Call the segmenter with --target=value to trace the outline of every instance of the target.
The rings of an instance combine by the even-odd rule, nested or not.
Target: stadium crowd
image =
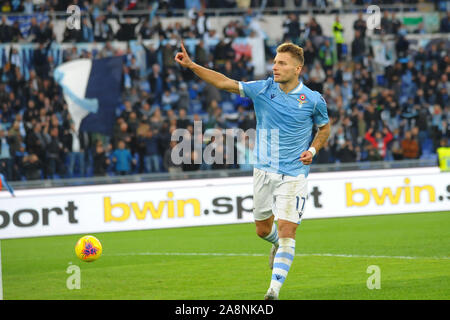
[[[147,9],[156,3],[159,8],[167,10],[170,15],[170,10],[177,9],[194,9],[199,10],[202,8],[253,8],[261,6],[274,7],[288,7],[293,6],[297,8],[306,7],[341,7],[347,5],[365,5],[369,4],[384,5],[389,5],[402,3],[411,4],[417,4],[420,0],[342,0],[338,1],[332,0],[138,0],[56,0],[11,0],[7,1],[3,1],[0,7],[0,12],[8,13],[21,12],[32,14],[37,12],[56,11],[64,12],[69,5],[77,5],[83,10],[87,10],[94,8],[108,9],[115,12],[120,11],[130,11],[142,9]],[[438,5],[439,0],[433,0],[434,4]]]
[[[202,16],[201,9],[191,24],[184,26],[179,23],[164,29],[160,23],[144,24],[135,32],[133,23],[126,20],[115,35],[100,15],[93,19],[86,18],[79,33],[65,32],[65,41],[82,41],[86,35],[93,41],[103,41],[106,45],[94,58],[124,55],[123,104],[118,111],[113,136],[85,132],[77,133],[60,88],[52,77],[56,64],[48,49],[55,38],[51,21],[39,24],[32,20],[29,40],[39,43],[33,54],[33,69],[26,80],[19,66],[17,50],[11,50],[8,62],[0,71],[0,171],[10,180],[25,180],[88,176],[121,175],[134,173],[167,172],[236,168],[247,170],[252,166],[235,161],[231,164],[219,161],[212,164],[175,164],[170,155],[177,142],[171,140],[172,133],[180,127],[194,133],[194,121],[202,121],[203,133],[210,128],[238,128],[245,130],[255,128],[256,122],[251,100],[221,91],[199,80],[189,71],[180,69],[172,59],[179,48],[179,42],[174,46],[170,42],[158,48],[151,46],[145,47],[148,70],[143,78],[130,48],[124,53],[114,47],[109,40],[127,40],[136,38],[138,33],[149,38],[156,34],[161,39],[196,38],[200,40],[192,53],[196,62],[219,71],[231,78],[244,81],[254,79],[254,67],[249,57],[243,55],[238,61],[230,42],[222,39],[253,35],[246,19],[252,19],[251,14],[228,24],[220,34],[208,29],[206,23],[198,24]],[[377,68],[370,43],[366,38],[366,23],[361,17],[354,23],[355,36],[348,49],[342,39],[343,29],[338,17],[333,25],[334,38],[323,37],[321,25],[312,17],[306,24],[300,24],[295,14],[289,15],[283,25],[285,33],[282,39],[303,45],[305,57],[302,80],[307,86],[322,93],[327,102],[332,131],[330,139],[315,159],[315,163],[351,162],[410,159],[433,157],[437,146],[449,144],[449,117],[450,69],[448,41],[432,43],[415,51],[409,48],[409,42],[405,37],[406,30],[393,14],[383,16],[381,33],[395,35],[396,63],[383,69],[382,77],[374,77]],[[1,42],[14,42],[22,37],[20,29],[4,24],[0,25]],[[75,47],[64,51],[63,60],[68,61],[82,57],[93,58],[93,53],[88,51],[78,52]],[[251,157],[252,142],[245,141],[234,145],[236,157]],[[271,75],[273,51],[267,44],[267,77]],[[216,37],[220,42],[213,48],[206,48],[204,37]],[[449,32],[449,14],[441,20],[441,32]],[[204,148],[209,144],[218,142],[200,137]],[[192,159],[202,156],[192,152]],[[51,5],[57,1],[45,1]]]

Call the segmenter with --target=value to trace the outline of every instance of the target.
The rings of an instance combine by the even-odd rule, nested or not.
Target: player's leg
[[[255,221],[256,227],[256,232],[258,236],[272,244],[269,255],[269,268],[273,270],[273,266],[275,255],[279,246],[279,242],[278,229],[274,221],[274,214],[270,218],[260,221]]]
[[[269,267],[272,268],[275,254],[278,247],[278,230],[276,225],[274,222],[274,216],[272,212],[273,186],[270,182],[270,178],[266,172],[255,168],[254,173],[254,193],[253,197],[254,207],[253,211],[257,235],[268,242],[272,243],[272,246],[269,257]]]
[[[299,225],[299,222],[294,222],[296,223],[287,220],[281,219],[279,219],[278,224],[278,229],[279,237],[282,238],[288,238],[295,239],[296,235],[296,231]]]
[[[255,220],[256,232],[258,236],[267,241],[273,244],[277,244],[278,240],[278,232],[276,224],[274,222],[274,216],[271,212],[271,214],[270,218],[263,220]]]
[[[275,197],[274,209],[278,216],[279,246],[274,259],[272,275],[269,289],[265,297],[267,300],[277,299],[281,288],[291,267],[295,254],[295,238],[297,228],[301,221],[302,216],[307,195],[307,190],[306,179],[303,175],[298,177],[288,177],[282,178],[274,193]]]
[[[273,224],[274,217],[272,211],[272,187],[269,183],[269,178],[266,172],[262,170],[255,168],[253,178],[253,200],[254,206],[253,211],[257,235],[262,238],[265,239],[272,236]]]
[[[279,246],[276,252],[273,263],[272,278],[271,277],[270,287],[265,297],[266,300],[274,300],[278,299],[279,292],[286,278],[292,264],[295,254],[295,235],[298,224],[286,220],[280,219],[278,220],[279,238]]]

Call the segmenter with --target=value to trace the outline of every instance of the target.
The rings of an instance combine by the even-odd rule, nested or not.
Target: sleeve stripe
[[[245,94],[244,89],[242,84],[243,83],[239,81],[238,84],[239,84],[239,88],[240,96],[242,97],[246,97]]]

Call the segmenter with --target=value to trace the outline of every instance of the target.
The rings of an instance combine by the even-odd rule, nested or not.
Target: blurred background
[[[306,61],[301,76],[305,85],[320,92],[327,101],[332,133],[326,146],[315,158],[312,171],[441,166],[442,170],[448,170],[450,67],[450,9],[448,1],[292,0],[184,0],[146,1],[95,0],[91,1],[14,0],[0,2],[0,171],[15,188],[107,183],[119,180],[142,181],[217,176],[252,175],[251,151],[254,143],[251,139],[234,143],[235,159],[242,157],[247,161],[218,161],[212,164],[173,164],[170,155],[175,144],[170,142],[173,131],[182,128],[194,134],[194,121],[202,121],[202,135],[213,129],[247,130],[255,127],[256,121],[251,100],[218,90],[177,65],[173,58],[180,49],[181,38],[194,62],[218,71],[235,80],[247,81],[269,77],[276,46],[288,40],[303,47]],[[95,127],[76,129],[61,88],[54,78],[54,70],[63,63],[82,58],[100,59],[122,56],[121,103],[112,106],[115,115],[110,134],[95,131]],[[79,30],[68,27],[66,19],[74,13],[65,11],[71,3],[79,7]],[[367,13],[368,5],[378,5],[380,26],[373,28],[374,13]],[[216,141],[200,136],[202,149]],[[193,151],[192,160],[202,156]]]

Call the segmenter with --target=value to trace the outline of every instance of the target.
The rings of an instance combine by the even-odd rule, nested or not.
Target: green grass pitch
[[[93,234],[103,243],[103,257],[92,263],[82,262],[76,258],[73,247],[80,235],[75,235],[5,240],[1,241],[4,299],[145,299],[168,300],[261,300],[268,288],[271,272],[268,266],[268,253],[271,245],[255,235],[253,223],[215,226]],[[450,299],[450,212],[438,212],[344,218],[304,220],[297,232],[296,256],[280,295],[280,299]],[[66,271],[70,263],[81,268],[81,289],[68,290],[65,283],[69,275]],[[371,274],[366,271],[371,264],[379,267],[381,289],[367,289],[367,281]]]

